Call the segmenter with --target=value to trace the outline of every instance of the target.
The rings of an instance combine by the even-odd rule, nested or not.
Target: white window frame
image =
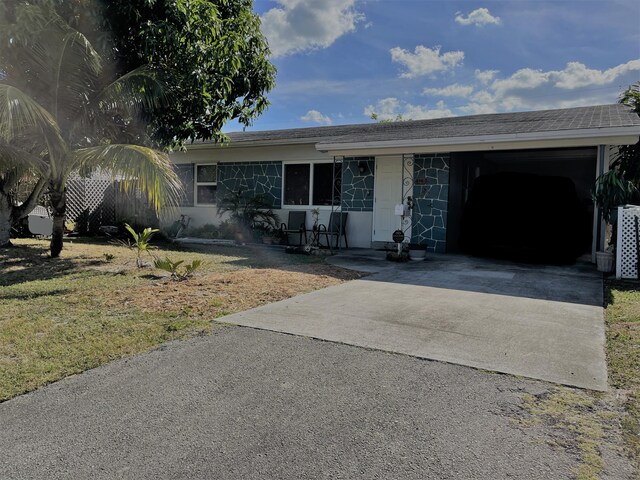
[[[333,160],[290,160],[282,162],[283,166],[282,179],[282,189],[281,208],[289,210],[305,210],[317,208],[321,210],[329,210],[340,211],[341,207],[341,203],[332,207],[331,205],[313,205],[313,193],[314,171],[313,165],[318,164],[332,164]],[[285,203],[286,171],[286,165],[298,165],[301,164],[310,164],[309,185],[309,203],[306,205],[299,205],[287,204]]]
[[[194,180],[194,206],[211,207],[216,205],[216,202],[212,203],[198,203],[198,186],[215,186],[217,191],[218,165],[217,161],[212,163],[200,163],[194,164],[194,174],[193,172]],[[216,165],[216,182],[198,182],[198,166],[211,166]]]

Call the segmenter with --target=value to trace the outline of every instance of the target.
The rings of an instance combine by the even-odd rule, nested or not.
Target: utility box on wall
[[[638,267],[640,244],[640,206],[627,205],[618,207],[617,239],[616,250],[616,279],[638,279]]]

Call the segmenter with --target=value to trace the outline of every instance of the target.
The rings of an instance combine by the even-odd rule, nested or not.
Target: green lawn
[[[628,415],[623,421],[623,426],[626,443],[630,453],[637,463],[640,462],[640,285],[636,282],[613,282],[607,282],[605,288],[607,333],[609,376],[611,386],[621,390],[621,394],[626,398],[625,405]]]
[[[183,251],[166,245],[155,252],[157,256],[185,260],[200,259],[205,263],[193,278],[182,282],[171,281],[166,273],[150,267],[139,269],[135,267],[135,256],[132,250],[104,242],[75,241],[66,245],[61,258],[51,260],[47,255],[47,243],[35,240],[18,240],[14,248],[0,249],[0,402],[46,384],[124,356],[131,355],[153,348],[169,340],[209,331],[214,318],[355,278],[356,274],[328,265],[314,257],[287,255],[276,250],[252,247],[221,247],[201,248],[197,251]]]

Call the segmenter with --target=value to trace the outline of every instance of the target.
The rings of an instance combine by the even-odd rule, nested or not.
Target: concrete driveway
[[[607,390],[607,374],[604,347],[603,295],[601,275],[589,264],[561,267],[534,266],[451,255],[429,255],[428,261],[409,264],[391,264],[380,259],[381,252],[364,251],[333,257],[331,262],[345,267],[376,272],[369,277],[222,318],[221,322],[310,337],[426,358],[596,390]]]

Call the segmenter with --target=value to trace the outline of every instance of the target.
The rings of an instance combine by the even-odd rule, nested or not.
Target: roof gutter
[[[317,137],[313,138],[282,139],[274,140],[255,140],[233,141],[233,140],[223,143],[207,142],[209,143],[202,142],[186,145],[187,150],[196,150],[216,148],[243,148],[252,147],[275,146],[288,145],[313,144],[318,141]]]
[[[601,144],[624,145],[637,143],[640,136],[640,126],[623,127],[565,130],[511,134],[455,137],[450,137],[430,139],[390,140],[380,141],[340,143],[336,142],[316,143],[317,151],[339,155],[344,154],[385,153],[389,154],[404,153],[429,153],[447,151],[497,150],[526,148],[588,146],[593,146]]]

